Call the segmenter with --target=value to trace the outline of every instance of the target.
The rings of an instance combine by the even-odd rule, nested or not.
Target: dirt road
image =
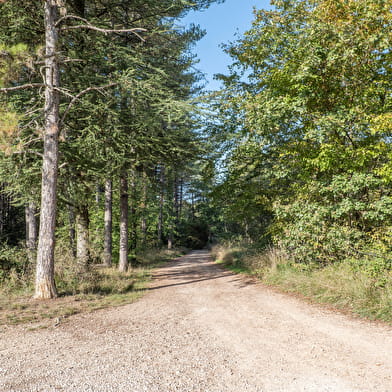
[[[392,329],[330,312],[274,292],[257,283],[223,270],[211,262],[206,252],[194,252],[158,270],[147,294],[140,300],[133,304],[92,314],[75,316],[56,327],[32,331],[22,326],[2,329],[0,333],[0,391],[71,391],[182,392],[255,391],[276,392],[324,391],[339,392],[392,392]]]

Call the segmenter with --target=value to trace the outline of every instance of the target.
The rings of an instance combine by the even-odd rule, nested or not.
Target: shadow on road
[[[154,275],[152,285],[145,290],[151,291],[171,287],[186,285],[223,278],[231,277],[231,282],[236,284],[239,289],[256,283],[256,280],[252,278],[247,278],[229,271],[215,264],[208,253],[204,251],[196,251],[168,263],[165,267],[157,271]]]

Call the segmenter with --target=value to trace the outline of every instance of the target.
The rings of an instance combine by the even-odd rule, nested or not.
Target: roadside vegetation
[[[263,283],[277,288],[282,291],[301,295],[312,302],[327,304],[341,310],[374,320],[381,320],[392,324],[392,272],[384,269],[382,265],[377,268],[377,260],[372,259],[350,260],[322,265],[316,263],[310,264],[297,263],[291,260],[285,252],[277,248],[269,248],[262,250],[244,245],[225,244],[213,246],[211,250],[212,255],[216,261],[234,272],[248,274],[260,279]]]
[[[139,253],[133,260],[134,268],[124,273],[119,272],[117,268],[108,267],[103,264],[94,264],[87,267],[73,262],[73,258],[64,247],[57,246],[57,261],[55,275],[57,284],[58,298],[54,301],[38,301],[33,299],[34,287],[33,268],[27,264],[20,264],[20,260],[26,260],[26,251],[9,248],[1,251],[2,262],[6,258],[10,268],[0,281],[0,324],[10,324],[46,322],[55,324],[74,314],[89,312],[100,309],[128,304],[133,302],[142,295],[150,279],[153,268],[159,265],[185,253],[185,249],[161,250],[154,249]]]

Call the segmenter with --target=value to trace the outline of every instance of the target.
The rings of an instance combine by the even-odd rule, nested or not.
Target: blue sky
[[[186,26],[192,23],[200,25],[207,33],[205,37],[197,44],[194,50],[200,61],[196,67],[205,74],[208,84],[206,88],[211,90],[219,88],[220,82],[213,80],[213,75],[217,73],[226,73],[227,67],[231,62],[230,57],[225,54],[220,46],[223,43],[227,43],[236,39],[236,34],[241,34],[250,28],[253,17],[253,7],[266,9],[270,8],[269,0],[227,0],[221,4],[214,4],[206,10],[201,12],[192,12],[180,21],[181,25]]]

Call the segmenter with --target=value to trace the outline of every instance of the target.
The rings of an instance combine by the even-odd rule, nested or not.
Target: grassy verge
[[[54,324],[76,313],[90,312],[100,309],[128,304],[133,302],[142,296],[145,288],[150,279],[153,268],[182,254],[182,250],[154,250],[138,255],[136,267],[126,273],[120,273],[114,268],[108,268],[93,266],[87,270],[80,269],[73,263],[66,262],[66,256],[56,265],[56,279],[59,296],[56,300],[40,301],[32,299],[33,291],[32,277],[31,273],[24,276],[11,275],[9,279],[4,280],[0,288],[0,325],[12,325],[24,323],[49,321]]]
[[[262,252],[239,247],[230,247],[218,246],[212,249],[212,253],[216,261],[224,265],[231,270],[238,273],[243,273],[255,276],[268,285],[273,286],[282,291],[301,295],[313,302],[327,304],[339,309],[374,320],[381,320],[388,323],[392,323],[392,272],[387,270],[381,271],[377,275],[369,273],[368,269],[359,267],[360,261],[348,261],[324,266],[306,265],[291,263],[285,254],[275,249],[268,249]]]

